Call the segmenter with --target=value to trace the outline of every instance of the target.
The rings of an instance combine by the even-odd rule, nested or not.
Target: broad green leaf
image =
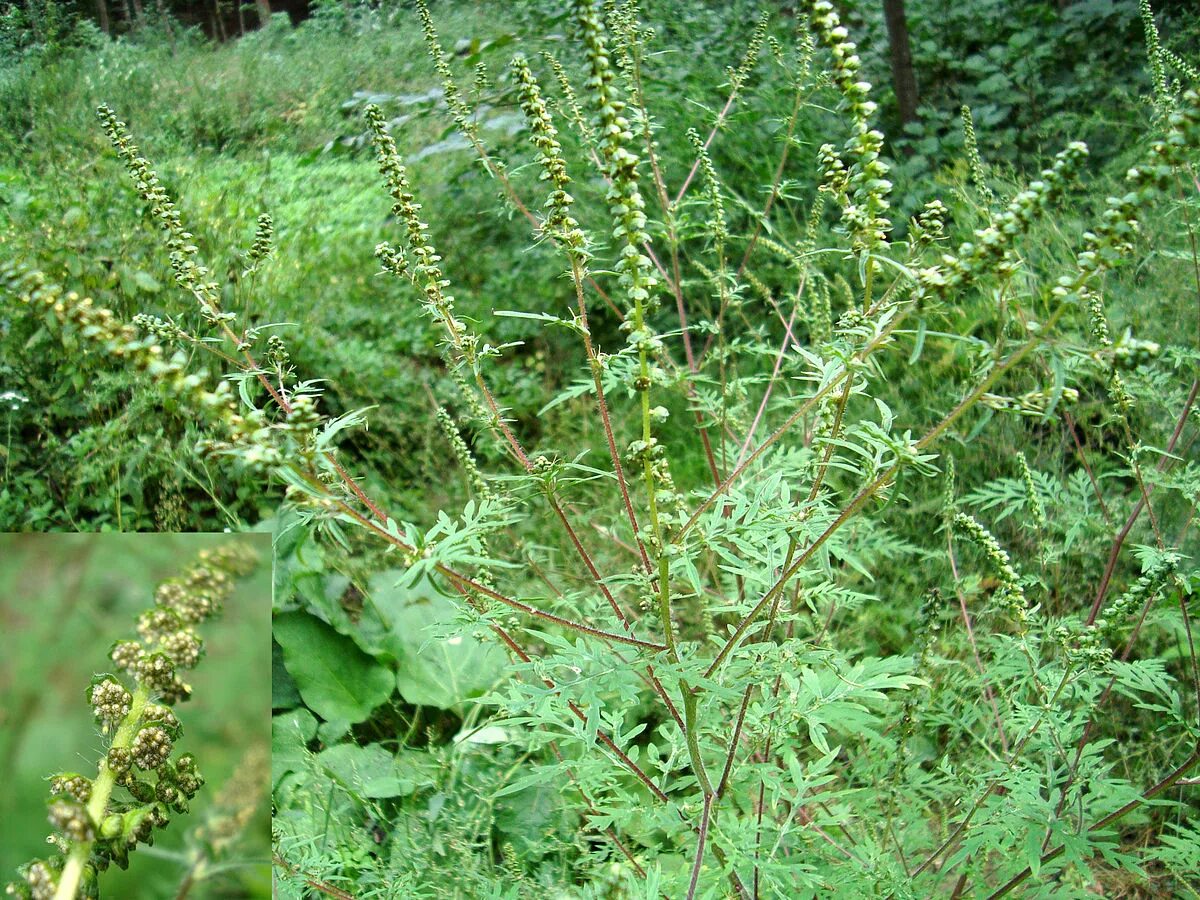
[[[360,722],[389,697],[395,683],[389,670],[361,651],[352,641],[306,613],[295,612],[279,615],[274,619],[273,632],[275,639],[283,649],[285,666],[294,679],[305,704],[319,715],[328,720],[344,719],[353,722]]]
[[[284,663],[282,651],[278,644],[272,641],[272,708],[277,709],[286,709],[301,705],[301,698],[295,684],[294,680],[288,672]]]
[[[365,601],[362,624],[380,649],[397,660],[396,684],[405,700],[414,704],[450,709],[489,690],[502,675],[507,663],[504,652],[492,644],[479,641],[469,635],[444,635],[456,615],[452,601],[438,595],[424,581],[411,589],[398,583],[405,574],[399,571],[388,571],[371,578],[368,594],[373,615],[368,614]]]
[[[524,858],[538,859],[544,855],[550,845],[545,838],[546,833],[553,833],[555,821],[561,821],[564,799],[563,793],[558,785],[541,783],[507,795],[495,801],[494,824],[507,842],[511,843]]]
[[[320,753],[316,760],[324,771],[349,791],[364,798],[385,798],[411,795],[422,788],[432,786],[436,781],[439,765],[429,754],[418,751],[404,751],[395,756],[380,744],[371,744],[364,747],[354,744],[339,744]]]
[[[315,717],[306,709],[298,708],[273,717],[272,722],[272,751],[271,755],[273,783],[278,783],[279,779],[289,772],[303,770],[308,753],[304,745],[316,734],[317,724]]]

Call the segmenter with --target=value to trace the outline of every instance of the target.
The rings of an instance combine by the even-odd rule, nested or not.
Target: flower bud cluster
[[[162,391],[205,421],[211,433],[226,434],[227,440],[205,439],[197,447],[203,452],[236,455],[245,464],[265,468],[277,466],[285,457],[262,410],[252,409],[244,415],[238,412],[229,382],[220,381],[210,390],[205,377],[187,371],[188,358],[180,351],[167,357],[161,345],[140,337],[132,326],[124,325],[107,309],[49,282],[42,273],[25,271],[10,263],[0,266],[0,287],[14,294],[17,300],[37,309],[51,313],[64,327],[70,329],[113,358],[127,362],[156,382]]]
[[[1045,507],[1035,485],[1032,472],[1024,452],[1016,453],[1018,467],[1025,491],[1027,505],[1033,525],[1040,532],[1044,532],[1048,526]]]
[[[378,244],[375,249],[375,256],[380,262],[383,271],[401,278],[410,278],[409,265],[403,249],[395,246],[385,241]]]
[[[1054,403],[1072,404],[1079,400],[1079,391],[1074,388],[1065,388],[1058,391],[1051,389],[1040,389],[1027,392],[1017,397],[1011,397],[990,393],[981,394],[979,400],[982,405],[992,409],[1012,411],[1022,415],[1036,418],[1044,416],[1045,412]]]
[[[942,200],[934,199],[926,203],[921,212],[910,220],[909,233],[914,250],[918,250],[931,245],[945,236],[945,223],[948,211]]]
[[[272,253],[274,232],[273,219],[268,213],[262,213],[257,220],[255,237],[247,255],[247,268],[243,273],[243,277],[256,271],[261,263]]]
[[[1074,666],[1102,672],[1112,661],[1113,653],[1111,648],[1102,644],[1102,628],[1062,624],[1055,629],[1053,635],[1067,659]]]
[[[591,0],[576,0],[576,15],[585,48],[591,74],[587,84],[596,105],[601,158],[610,184],[606,197],[614,224],[612,235],[618,246],[619,257],[615,265],[623,292],[633,303],[633,319],[636,328],[640,328],[656,282],[651,273],[651,261],[642,251],[642,246],[649,241],[644,201],[638,186],[639,157],[628,148],[634,138],[625,114],[626,103],[616,96],[613,71],[606,46],[600,15]]]
[[[742,92],[750,76],[757,64],[763,43],[767,38],[767,30],[770,19],[770,12],[764,11],[760,16],[754,30],[746,44],[746,51],[737,69],[729,71],[730,93],[735,96]]]
[[[543,231],[562,241],[574,259],[581,261],[585,240],[576,220],[571,216],[570,209],[573,198],[568,191],[570,183],[557,132],[543,98],[538,84],[524,55],[516,55],[510,63],[518,84],[521,106],[530,129],[530,139],[538,152],[538,160],[543,170],[541,179],[551,182],[551,194],[543,206],[549,213],[543,225]]]
[[[1170,105],[1170,92],[1164,59],[1164,51],[1149,0],[1139,0],[1139,9],[1143,23],[1144,37],[1153,88],[1154,101],[1160,112],[1165,111]]]
[[[995,197],[987,183],[982,161],[979,153],[977,137],[970,107],[964,104],[961,108],[961,116],[964,141],[964,149],[971,178],[985,203],[990,206],[995,202]]]
[[[665,457],[653,461],[651,468],[655,489],[655,498],[660,510],[660,520],[663,526],[682,525],[688,518],[690,514],[685,495],[678,490],[671,474],[669,462]]]
[[[877,106],[869,97],[871,85],[861,79],[862,62],[857,53],[857,45],[848,38],[848,31],[841,23],[833,4],[827,0],[810,0],[806,4],[813,29],[831,54],[833,63],[832,78],[840,90],[856,122],[863,123],[876,112]]]
[[[1172,552],[1160,553],[1146,568],[1143,574],[1116,600],[1108,607],[1103,618],[1098,618],[1095,623],[1097,629],[1111,640],[1116,638],[1130,620],[1140,615],[1143,606],[1157,598],[1177,571],[1181,560],[1178,554]]]
[[[202,313],[212,322],[227,320],[231,315],[220,311],[220,286],[210,279],[211,271],[197,262],[198,247],[193,243],[194,235],[183,228],[179,210],[164,188],[157,174],[132,141],[124,122],[119,121],[113,111],[104,104],[97,109],[97,115],[111,143],[124,162],[139,195],[150,206],[151,214],[157,219],[165,234],[171,264],[178,284],[192,293],[200,303]]]
[[[132,320],[132,324],[141,331],[151,335],[158,341],[164,344],[182,342],[188,338],[187,333],[172,321],[163,319],[159,317],[146,314],[136,314]]]
[[[990,532],[972,516],[960,512],[955,514],[952,523],[955,531],[978,546],[982,550],[999,585],[994,598],[1000,608],[1016,620],[1022,632],[1028,621],[1029,606],[1019,574],[1013,565],[1009,555]]]
[[[719,257],[723,257],[723,249],[729,238],[722,193],[716,171],[710,156],[697,131],[693,128],[689,128],[687,134],[698,160],[703,180],[705,195],[711,214],[706,223],[706,228],[712,236]]]
[[[77,773],[65,773],[51,777],[51,792],[53,796],[65,795],[70,797],[82,804],[86,804],[90,798],[92,785],[91,781],[84,776]]]
[[[494,497],[493,492],[484,480],[474,457],[450,415],[444,408],[439,406],[436,413],[437,420],[456,460],[466,474],[474,495],[481,499],[489,499]]]
[[[282,337],[273,334],[268,337],[267,348],[264,359],[266,365],[278,373],[285,373],[290,369],[291,363],[290,354]]]
[[[80,842],[94,840],[94,826],[84,806],[76,800],[54,800],[48,807],[48,821],[57,833],[68,842]]]
[[[1106,315],[1100,295],[1089,286],[1085,285],[1075,292],[1087,311],[1090,331],[1091,336],[1098,346],[1105,348],[1111,347],[1112,343]]]
[[[409,252],[416,258],[408,264],[401,265],[402,255],[389,245],[380,245],[376,251],[386,270],[406,276],[425,296],[424,306],[431,318],[446,330],[452,346],[469,362],[473,361],[473,344],[463,340],[463,324],[454,317],[454,297],[443,290],[450,284],[440,268],[441,257],[430,239],[428,225],[420,219],[421,206],[412,192],[407,169],[402,162],[384,116],[377,105],[369,104],[365,110],[379,164],[379,171],[385,177],[393,202],[392,212],[405,226]]]
[[[451,71],[432,18],[429,12],[426,0],[418,0],[417,5],[428,53],[441,80],[444,93],[443,97],[451,113],[457,127],[472,140],[478,140],[478,120],[472,113],[471,107],[464,99]]]
[[[1135,338],[1127,332],[1112,348],[1112,365],[1118,369],[1131,370],[1150,363],[1161,356],[1163,347],[1157,342]]]
[[[832,3],[827,0],[809,0],[807,5],[811,24],[821,42],[831,54],[833,67],[831,76],[842,95],[853,124],[853,134],[843,147],[844,155],[853,162],[848,169],[831,145],[824,145],[820,151],[826,186],[843,202],[843,221],[852,236],[852,244],[855,251],[876,250],[886,245],[892,227],[888,212],[892,184],[886,177],[890,168],[882,159],[884,135],[869,124],[878,107],[870,98],[871,84],[861,78],[862,62]]]
[[[1174,52],[1164,47],[1162,51],[1162,57],[1165,63],[1182,75],[1186,83],[1200,83],[1200,69]]]
[[[563,97],[562,102],[559,106],[560,113],[570,120],[586,143],[592,143],[594,133],[580,106],[573,87],[561,62],[558,58],[548,51],[542,51],[542,57],[551,67],[559,86]]]
[[[89,690],[88,699],[97,720],[106,732],[114,727],[126,717],[130,711],[132,702],[132,694],[112,676],[104,676],[98,680],[94,680]]]
[[[132,742],[130,749],[132,754],[134,765],[143,770],[151,770],[158,769],[169,757],[173,746],[171,739],[166,730],[159,726],[148,726],[140,729]]]
[[[922,269],[918,272],[915,296],[918,300],[928,298],[944,300],[972,286],[983,277],[993,274],[1003,277],[1015,271],[1015,239],[1025,232],[1035,217],[1049,208],[1065,191],[1068,185],[1075,179],[1088,152],[1085,144],[1073,142],[1058,154],[1052,166],[1041,172],[1041,177],[1015,196],[1006,209],[997,215],[989,225],[974,231],[974,241],[962,243],[955,254],[943,254],[940,265]]]

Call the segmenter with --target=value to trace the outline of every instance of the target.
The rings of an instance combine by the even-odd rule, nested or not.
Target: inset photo
[[[11,896],[27,898],[257,898],[270,896],[270,654],[272,547],[269,534],[0,534],[0,631],[6,636],[0,662],[0,768],[7,786],[0,794],[0,882]]]

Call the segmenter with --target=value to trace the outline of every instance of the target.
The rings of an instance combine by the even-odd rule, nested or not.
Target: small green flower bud
[[[148,782],[140,780],[132,777],[125,786],[133,798],[140,803],[148,803],[153,801],[154,797],[154,787]]]
[[[182,625],[178,615],[170,609],[159,607],[143,612],[139,618],[137,629],[139,634],[145,642],[156,642],[163,636],[180,629]]]
[[[136,676],[139,682],[148,686],[153,690],[162,693],[168,693],[174,685],[175,677],[175,666],[168,654],[161,652],[144,655],[138,662],[136,669]]]
[[[203,643],[190,628],[162,635],[158,642],[160,648],[178,668],[192,669],[199,660],[203,651]]]
[[[130,712],[132,699],[131,693],[111,676],[100,676],[98,680],[94,680],[88,692],[88,700],[98,721],[107,729],[117,724]]]
[[[35,900],[50,900],[56,892],[58,879],[60,872],[58,867],[47,861],[38,860],[29,864],[22,872],[29,889],[29,896]]]
[[[149,726],[141,729],[135,737],[130,747],[135,765],[144,770],[156,769],[166,761],[172,749],[172,741],[166,730],[158,726]]]
[[[130,770],[133,761],[131,752],[126,748],[114,747],[109,749],[106,758],[106,763],[109,769],[120,775],[126,773]]]
[[[167,706],[155,703],[147,704],[143,714],[143,722],[161,725],[168,732],[173,740],[177,740],[182,732],[182,726],[172,710]]]
[[[69,841],[76,842],[91,841],[94,837],[94,826],[84,807],[79,802],[72,800],[56,800],[49,805],[48,818],[51,825]]]
[[[123,826],[123,817],[119,814],[112,814],[105,817],[100,828],[100,837],[104,840],[110,840],[117,837],[122,834]]]
[[[160,779],[155,786],[155,798],[161,802],[171,805],[179,798],[180,794],[179,790],[176,785],[167,780]]]
[[[82,775],[75,773],[55,775],[51,780],[51,794],[56,795],[68,795],[81,803],[85,803],[90,799],[92,785],[90,780]]]
[[[135,641],[126,640],[115,643],[110,652],[110,659],[124,671],[130,674],[134,674],[144,651],[141,645]]]

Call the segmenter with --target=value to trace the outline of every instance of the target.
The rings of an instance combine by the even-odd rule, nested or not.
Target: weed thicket
[[[811,0],[786,43],[763,20],[728,73],[724,97],[692,133],[664,134],[646,97],[659,39],[629,4],[572,4],[569,42],[549,58],[518,53],[504,75],[477,64],[469,91],[423,2],[422,31],[452,119],[505,203],[561,275],[538,310],[495,294],[490,309],[465,311],[450,268],[455,238],[422,210],[421,185],[404,156],[406,113],[390,116],[382,100],[360,104],[397,227],[375,253],[443,364],[429,406],[461,475],[460,503],[404,512],[341,449],[374,413],[324,409],[323,385],[294,364],[305,335],[247,321],[214,284],[180,210],[111,109],[100,119],[166,239],[175,282],[195,299],[204,327],[142,319],[143,333],[32,275],[10,272],[12,292],[103,352],[129,361],[202,423],[202,450],[214,464],[283,487],[289,511],[278,540],[295,548],[320,538],[324,550],[295,551],[296,596],[280,598],[275,634],[294,693],[280,699],[276,837],[284,880],[336,895],[394,887],[475,895],[497,880],[649,895],[1000,896],[1019,890],[1050,895],[1138,878],[1181,889],[1195,863],[1185,784],[1200,758],[1196,653],[1188,601],[1197,576],[1188,547],[1199,482],[1187,457],[1197,394],[1194,304],[1162,304],[1161,316],[1187,329],[1156,342],[1112,326],[1108,304],[1148,226],[1156,241],[1187,248],[1193,235],[1200,96],[1164,76],[1155,96],[1154,132],[1110,196],[1086,196],[1087,146],[1068,141],[1034,180],[1002,189],[970,153],[976,188],[960,186],[903,220],[864,63],[830,2]],[[781,85],[779,145],[750,190],[722,176],[722,126],[756,83]],[[523,348],[498,336],[511,319],[538,326],[575,379],[520,397],[507,378]],[[314,559],[374,546],[401,567],[357,602]],[[501,82],[522,112],[534,160],[491,142],[478,100]],[[545,841],[492,843],[513,800],[549,807]],[[214,353],[233,374],[217,385],[192,371],[184,351]],[[800,136],[808,109],[837,107],[818,146]],[[424,717],[437,708],[465,725],[453,745]],[[516,406],[559,414],[569,427],[548,432]],[[409,631],[420,631],[453,662],[439,671]],[[492,728],[498,772],[478,760]],[[253,265],[271,266],[264,225]],[[448,758],[450,777],[421,767]],[[454,792],[459,778],[487,799]]]

